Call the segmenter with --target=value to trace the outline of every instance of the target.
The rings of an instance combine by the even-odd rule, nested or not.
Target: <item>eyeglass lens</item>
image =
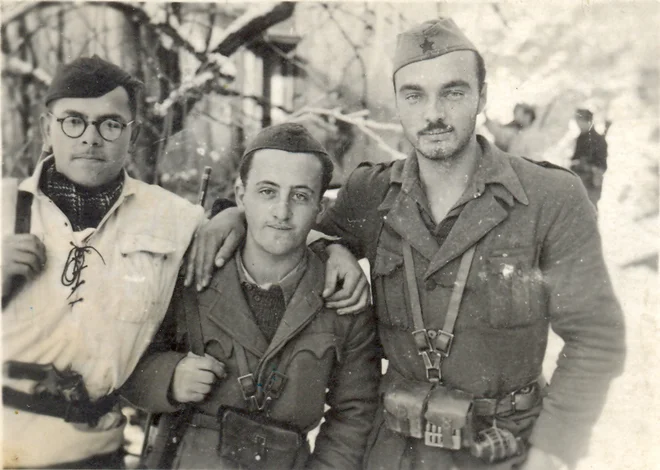
[[[105,140],[110,141],[116,140],[120,136],[125,125],[113,119],[105,119],[99,123],[97,122],[91,122],[97,129],[100,134]],[[62,131],[68,136],[72,138],[78,138],[84,133],[88,125],[86,121],[80,117],[76,116],[68,116],[62,120]]]

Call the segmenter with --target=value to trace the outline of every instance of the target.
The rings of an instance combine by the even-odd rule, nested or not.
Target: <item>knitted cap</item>
[[[249,154],[261,149],[274,149],[297,153],[316,153],[330,156],[321,143],[316,140],[303,125],[296,123],[284,123],[282,124],[270,126],[260,131],[247,145],[243,154],[243,158]]]
[[[137,85],[142,85],[139,81],[117,66],[95,55],[90,58],[79,58],[67,64],[60,65],[57,70],[45,97],[45,105],[48,106],[52,101],[63,98],[96,98],[104,95],[118,87],[122,86],[129,90]]]
[[[431,59],[455,51],[464,50],[479,51],[458,27],[451,18],[440,18],[436,20],[428,21],[415,26],[397,36],[397,43],[394,61],[393,75],[401,68],[414,62]]]

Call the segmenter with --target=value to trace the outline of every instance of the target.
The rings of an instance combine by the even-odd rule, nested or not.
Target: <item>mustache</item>
[[[439,120],[428,124],[425,128],[418,132],[418,135],[421,135],[437,131],[444,132],[453,130],[453,127],[445,123],[441,120]]]

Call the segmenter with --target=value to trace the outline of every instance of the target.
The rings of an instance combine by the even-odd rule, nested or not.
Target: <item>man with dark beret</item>
[[[76,60],[59,68],[45,97],[46,110],[40,118],[47,157],[39,163],[33,175],[21,183],[13,198],[29,202],[3,211],[3,404],[3,467],[123,468],[122,446],[125,417],[120,413],[115,392],[133,370],[164,317],[182,260],[196,227],[205,220],[202,209],[167,191],[131,178],[124,169],[130,149],[138,135],[137,106],[142,84],[118,67],[96,56]],[[28,221],[23,230],[14,230],[14,219]]]
[[[236,200],[247,221],[247,236],[243,245],[212,278],[208,289],[198,295],[198,318],[187,317],[185,304],[174,301],[154,344],[122,391],[132,403],[156,412],[175,412],[188,404],[193,410],[174,459],[174,468],[257,469],[360,469],[368,434],[375,414],[379,368],[375,345],[376,333],[372,314],[340,315],[323,303],[325,269],[323,261],[305,245],[309,231],[325,212],[328,200],[323,197],[332,177],[333,165],[325,149],[300,124],[288,123],[265,128],[248,144],[239,166],[240,179],[235,188]],[[204,353],[224,364],[228,375],[221,380],[206,368],[189,366],[195,342]],[[325,417],[311,454],[305,435],[316,426]],[[242,423],[242,432],[236,435],[235,422]]]
[[[319,228],[327,234],[341,236],[357,256],[369,259],[379,339],[389,365],[380,385],[381,401],[365,456],[365,469],[484,469],[488,468],[538,470],[570,468],[586,453],[591,428],[599,416],[611,379],[621,373],[625,353],[623,315],[613,292],[603,258],[594,209],[577,175],[546,163],[536,163],[504,153],[475,132],[476,116],[483,111],[487,97],[486,71],[481,54],[450,18],[442,18],[417,25],[399,35],[394,60],[393,84],[400,123],[414,150],[407,159],[381,164],[362,163],[339,192],[336,204],[325,213]],[[548,386],[541,376],[550,326],[565,342]],[[211,232],[217,220],[235,216],[224,210],[205,229]]]
[[[577,139],[574,153],[571,159],[571,169],[579,175],[586,189],[592,203],[596,206],[601,196],[604,172],[607,170],[607,163],[608,147],[605,138],[594,129],[593,122],[593,113],[587,109],[577,109],[575,113],[575,121],[580,129],[580,133]]]

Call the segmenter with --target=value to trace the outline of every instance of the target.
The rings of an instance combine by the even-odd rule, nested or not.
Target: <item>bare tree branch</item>
[[[408,156],[393,148],[384,141],[373,129],[401,132],[402,130],[400,126],[395,124],[382,123],[370,120],[364,117],[368,110],[363,110],[359,112],[351,114],[344,114],[337,108],[332,110],[321,108],[304,107],[290,117],[294,120],[302,118],[305,114],[329,117],[353,125],[366,135],[376,142],[379,147],[386,152],[393,158],[398,159],[402,159]]]

